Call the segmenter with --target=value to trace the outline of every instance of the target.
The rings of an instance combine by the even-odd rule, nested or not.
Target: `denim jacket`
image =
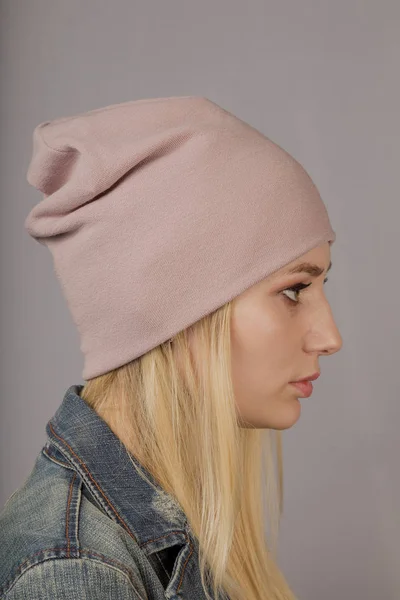
[[[182,511],[172,497],[164,492],[163,499],[156,495],[154,489],[138,474],[120,441],[107,424],[80,396],[83,386],[73,384],[66,392],[59,407],[46,426],[46,442],[36,458],[31,472],[22,485],[8,499],[0,514],[0,600],[137,600],[141,599],[156,600],[166,599],[204,600],[206,596],[201,583],[198,562],[198,546]],[[145,471],[156,488],[161,489],[149,473]]]

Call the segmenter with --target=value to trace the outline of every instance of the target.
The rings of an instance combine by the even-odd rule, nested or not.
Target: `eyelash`
[[[299,283],[282,291],[282,295],[285,291],[291,291],[300,295],[303,290],[309,287],[312,283],[307,284]],[[296,305],[300,303],[300,301],[298,300],[293,300],[284,294],[285,299],[287,299],[292,305]],[[325,284],[328,280],[328,278],[325,278],[323,283]]]

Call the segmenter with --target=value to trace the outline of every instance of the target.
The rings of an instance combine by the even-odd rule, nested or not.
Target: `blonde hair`
[[[171,494],[183,510],[199,547],[199,566],[205,593],[208,599],[207,586],[211,584],[216,599],[228,597],[232,600],[296,600],[278,567],[276,559],[278,528],[283,509],[282,458],[281,431],[240,427],[231,378],[231,301],[174,336],[174,348],[167,341],[119,368],[88,381],[80,394],[98,414],[104,418],[130,452],[135,449],[133,453],[164,490]],[[188,332],[196,339],[197,372],[190,353]]]

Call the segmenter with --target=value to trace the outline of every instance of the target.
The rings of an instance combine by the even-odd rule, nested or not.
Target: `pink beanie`
[[[325,206],[316,187],[304,169],[292,156],[253,127],[205,97],[180,96],[129,101],[38,124],[33,133],[33,154],[27,175],[28,182],[44,195],[27,216],[25,226],[31,236],[48,247],[53,256],[55,270],[79,334],[84,358],[83,379],[88,380],[130,362],[217,309],[269,275],[313,248],[336,240]]]

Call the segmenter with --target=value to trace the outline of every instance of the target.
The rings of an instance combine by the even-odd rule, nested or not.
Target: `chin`
[[[293,395],[288,398],[277,398],[273,401],[268,403],[263,407],[258,407],[257,414],[247,415],[247,417],[242,415],[238,417],[238,425],[242,428],[270,429],[279,430],[285,430],[290,428],[297,423],[301,414],[301,405],[299,399]]]
[[[289,429],[296,424],[300,417],[301,413],[301,405],[298,399],[296,397],[295,399],[291,399],[290,403],[280,408],[279,413],[277,410],[275,415],[269,419],[269,423],[267,426],[268,428],[278,430],[284,430]]]
[[[276,412],[273,416],[269,416],[264,418],[254,419],[251,421],[239,422],[239,426],[243,428],[270,429],[277,430],[284,430],[289,429],[299,421],[301,408],[300,403],[297,399],[298,406],[293,407],[290,409],[286,408]]]

